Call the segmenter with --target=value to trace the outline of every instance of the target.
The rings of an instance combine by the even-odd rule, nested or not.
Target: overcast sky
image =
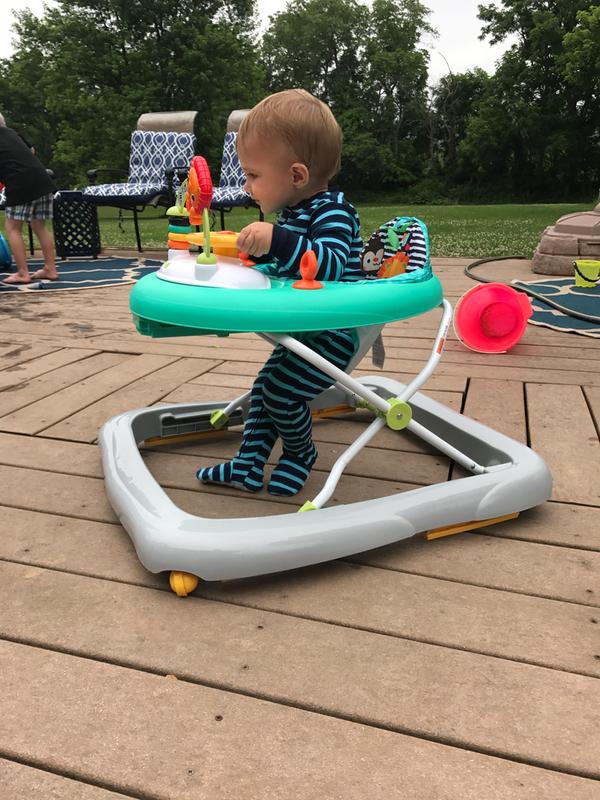
[[[434,82],[441,76],[448,72],[448,64],[452,72],[459,73],[478,66],[493,73],[495,63],[505,49],[504,45],[492,47],[489,43],[478,39],[482,24],[477,17],[477,7],[485,0],[423,0],[424,5],[431,9],[430,23],[439,33],[437,39],[430,38],[425,44],[430,48],[430,82]],[[44,0],[0,0],[2,11],[2,24],[0,28],[0,54],[5,57],[12,52],[10,25],[12,18],[11,10],[20,10],[27,8],[38,14],[43,10]],[[263,24],[267,23],[269,15],[286,8],[286,0],[258,0],[258,7]]]

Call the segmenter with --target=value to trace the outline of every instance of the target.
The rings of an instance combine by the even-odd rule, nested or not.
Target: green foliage
[[[400,213],[420,218],[428,225],[430,236],[433,257],[463,257],[520,256],[531,257],[544,229],[555,222],[559,217],[582,209],[582,205],[566,204],[514,205],[416,205],[405,201],[401,204],[362,203],[357,205],[363,239],[367,238],[384,222]],[[99,208],[102,243],[104,247],[132,248],[134,240],[133,225],[129,219],[119,226],[114,208]],[[165,254],[167,227],[167,218],[144,214],[139,218],[145,248],[160,248],[159,256]],[[238,231],[245,225],[257,220],[256,209],[236,209],[227,216],[227,226]],[[3,215],[0,215],[0,232],[2,232]]]
[[[297,86],[311,91],[330,105],[345,134],[340,184],[363,197],[389,195],[410,202],[447,202],[462,199],[577,199],[594,195],[600,185],[600,0],[499,0],[479,7],[483,38],[493,42],[512,41],[492,76],[479,69],[462,74],[448,74],[430,91],[427,87],[428,54],[421,43],[430,29],[427,6],[418,0],[292,0],[273,17],[261,40],[258,35],[254,0],[56,0],[39,18],[27,11],[17,14],[15,53],[0,62],[0,98],[7,122],[33,142],[42,160],[55,171],[60,187],[86,184],[85,170],[106,165],[127,173],[130,135],[140,114],[149,111],[198,109],[198,147],[218,176],[225,121],[231,109],[251,106],[267,93]]]
[[[330,105],[344,132],[344,149],[341,180],[345,186],[405,186],[417,179],[422,167],[420,153],[426,140],[427,103],[426,90],[428,55],[419,45],[420,37],[431,29],[426,21],[428,11],[418,0],[374,0],[370,8],[354,0],[291,0],[286,9],[273,17],[263,39],[262,50],[269,91],[276,91],[300,85]]]
[[[467,125],[466,134],[458,149],[463,171],[471,173],[473,185],[497,192],[508,192],[514,197],[574,197],[591,192],[600,181],[597,98],[592,103],[590,66],[594,63],[588,56],[598,6],[588,0],[503,0],[500,8],[495,5],[480,6],[480,17],[484,22],[483,35],[488,35],[492,42],[503,41],[508,35],[516,35],[516,41],[503,57],[483,96],[473,106]],[[582,60],[586,64],[587,78],[578,84],[585,72],[578,66]]]
[[[26,11],[20,14],[17,22],[18,46],[13,58],[0,64],[0,81],[8,90],[3,101],[9,123],[26,130],[30,138],[44,142],[41,154],[57,173],[61,183],[86,182],[85,169],[100,165],[114,167],[127,172],[130,135],[140,114],[147,111],[197,109],[200,113],[200,146],[217,170],[226,117],[232,109],[254,103],[261,96],[262,74],[252,53],[254,21],[252,0],[230,0],[224,3],[213,0],[166,2],[162,0],[131,0],[127,4],[114,0],[58,0],[57,6],[48,8],[41,19]]]

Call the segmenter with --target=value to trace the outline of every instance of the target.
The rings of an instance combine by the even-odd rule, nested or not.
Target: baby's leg
[[[302,488],[317,458],[317,452],[312,439],[312,419],[308,403],[323,391],[333,384],[332,378],[297,355],[288,351],[285,357],[271,372],[265,380],[263,391],[265,408],[274,422],[283,443],[283,454],[271,477],[268,487],[270,493],[278,495],[294,495]],[[350,330],[326,331],[311,341],[310,347],[341,369],[345,369],[355,351],[355,343]]]
[[[243,434],[241,446],[231,461],[198,470],[196,474],[200,481],[227,485],[253,492],[261,489],[263,484],[264,468],[277,437],[276,427],[264,407],[263,394],[264,381],[285,355],[285,348],[278,346],[260,371],[253,385],[250,401],[250,407]]]

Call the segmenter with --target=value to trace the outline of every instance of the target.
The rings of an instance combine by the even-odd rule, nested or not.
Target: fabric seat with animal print
[[[416,217],[397,216],[382,225],[369,238],[363,249],[361,261],[363,271],[371,278],[386,278],[423,268],[430,269],[429,252],[429,240],[426,225]]]

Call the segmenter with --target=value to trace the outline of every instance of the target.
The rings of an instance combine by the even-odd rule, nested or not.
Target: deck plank
[[[144,376],[112,392],[108,395],[78,411],[74,411],[66,418],[55,424],[42,429],[44,436],[87,442],[94,441],[101,426],[113,416],[131,409],[149,406],[160,400],[177,386],[192,376],[197,377],[204,374],[220,363],[219,361],[193,358],[183,358],[175,362],[159,368]]]
[[[250,609],[192,600],[180,608],[167,593],[139,587],[114,586],[105,581],[17,565],[1,565],[0,575],[12,601],[0,607],[0,636],[14,641],[20,626],[13,609],[18,607],[30,633],[23,644],[134,668],[159,675],[176,675],[178,679],[301,708],[421,737],[480,752],[486,752],[600,778],[600,768],[589,771],[596,748],[595,733],[599,721],[600,682],[593,678],[359,630]],[[513,725],[498,729],[507,701],[513,709]],[[202,605],[202,628],[189,636],[198,619],[198,606]],[[319,665],[319,682],[313,680],[315,664]],[[525,724],[529,730],[526,738],[519,733]],[[150,640],[144,633],[150,628],[155,633]]]
[[[485,797],[489,800],[520,800],[539,794],[549,800],[592,800],[597,782],[420,740],[411,737],[178,680],[7,642],[0,647],[7,698],[4,724],[0,731],[0,748],[21,755],[35,750],[39,762],[88,780],[109,782],[117,789],[173,800],[188,800],[193,791],[198,796],[225,798],[282,796],[310,800],[317,796],[334,798],[343,786],[344,800],[388,800],[391,786],[402,785],[405,800],[423,800],[423,774],[427,774],[428,793],[439,800],[453,800],[458,796]],[[169,758],[149,758],[149,753],[169,753]]]
[[[600,607],[600,593],[593,577],[600,574],[600,553],[482,535],[476,532],[455,535],[451,543],[442,539],[429,542],[417,539],[406,541],[368,552],[355,559],[362,564],[444,578],[466,584],[479,585]],[[518,519],[511,524],[518,525]]]
[[[600,614],[585,606],[459,583],[442,577],[430,577],[363,566],[350,562],[338,562],[268,577],[221,583],[201,583],[197,596],[224,602],[324,621],[332,624],[365,629],[401,637],[596,676],[600,667],[595,650],[594,625],[600,624]],[[139,564],[129,539],[118,525],[12,508],[1,507],[8,531],[0,540],[0,558],[12,562],[149,587],[167,589],[166,577],[150,574]]]
[[[472,378],[469,383],[464,405],[463,414],[522,443],[527,444],[526,415],[524,389],[523,383],[516,381]]]
[[[44,398],[3,416],[0,420],[0,427],[3,430],[31,434],[39,433],[54,423],[61,421],[91,404],[132,383],[138,378],[149,375],[172,362],[171,358],[163,356],[140,355],[124,359],[118,357],[118,363],[88,376],[74,384],[65,387]]]
[[[527,383],[526,389],[531,445],[544,459],[552,471],[554,480],[553,499],[565,502],[573,502],[600,507],[600,483],[593,477],[600,474],[600,445],[595,427],[581,387],[557,385],[543,387],[536,383]]]
[[[43,800],[122,800],[127,796],[60,775],[56,775],[41,769],[0,758],[0,783],[3,800],[23,800],[27,798],[39,797]]]
[[[99,352],[74,348],[65,348],[45,353],[22,363],[6,367],[0,364],[0,391],[13,390],[19,385],[39,376],[46,374],[66,365],[85,359]]]
[[[0,573],[5,601],[0,610],[0,649],[7,653],[0,727],[0,794],[91,799],[129,797],[150,800],[196,797],[239,798],[391,798],[402,787],[402,800],[528,800],[533,796],[590,800],[597,795],[599,771],[594,739],[599,723],[593,706],[600,684],[598,575],[600,571],[600,504],[595,476],[600,470],[600,349],[596,340],[529,325],[521,342],[506,355],[467,351],[450,329],[441,364],[424,388],[428,395],[536,449],[548,462],[556,480],[553,500],[506,523],[428,543],[419,537],[338,561],[254,579],[200,584],[195,597],[180,602],[169,592],[167,577],[146,572],[106,500],[96,436],[98,426],[115,413],[148,404],[229,400],[249,388],[270,347],[253,334],[152,339],[138,335],[129,314],[129,286],[31,297],[5,295],[0,302]],[[337,455],[364,429],[367,411],[314,422],[314,437],[321,455],[303,495],[287,501],[197,485],[196,466],[231,456],[239,441],[239,430],[189,443],[142,451],[144,459],[176,504],[192,513],[209,517],[243,517],[291,513],[320,488]],[[337,490],[332,505],[407,490],[448,477],[448,461],[414,436],[384,429],[350,465]],[[408,381],[426,361],[441,314],[437,310],[385,327],[386,369],[375,369],[368,353],[355,375],[387,375]],[[461,274],[467,258],[437,260],[447,296],[454,300],[474,284]],[[518,274],[529,275],[527,262],[514,262]]]
[[[567,503],[548,502],[541,506],[521,514],[518,519],[518,524],[511,521],[504,524],[498,524],[480,531],[491,535],[528,541],[600,551],[600,508]]]
[[[75,386],[87,378],[124,362],[128,358],[122,354],[99,352],[91,352],[89,357],[61,367],[46,375],[41,375],[22,384],[17,384],[13,391],[0,393],[0,430],[4,429],[1,418],[53,396],[65,388]]]
[[[335,562],[259,579],[218,583],[201,583],[196,596],[217,601],[374,632],[591,676],[599,676],[600,667],[595,651],[594,625],[600,624],[600,615],[585,606],[481,587],[462,585],[454,581],[362,566],[349,562]],[[10,562],[125,583],[167,590],[166,577],[149,574],[138,562],[129,539],[117,524],[102,523],[3,507],[2,512],[8,524],[7,532],[0,542],[0,559]]]

